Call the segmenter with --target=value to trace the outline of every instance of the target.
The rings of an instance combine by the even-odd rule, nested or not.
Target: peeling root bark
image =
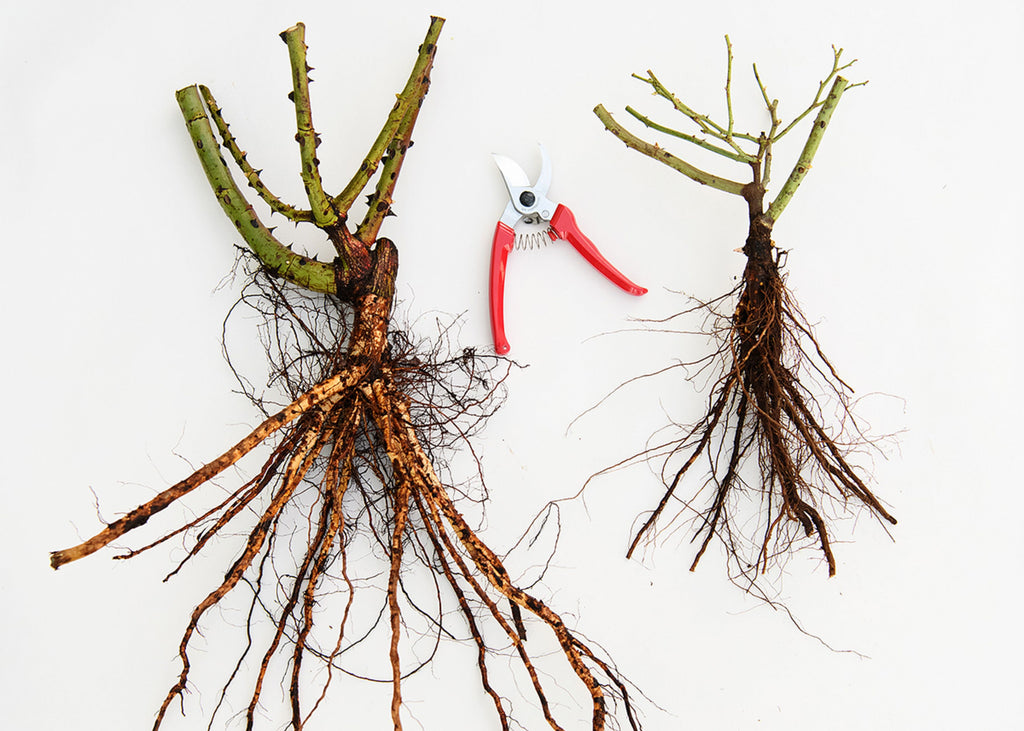
[[[264,569],[284,513],[303,485],[316,484],[316,509],[304,508],[310,522],[308,541],[292,575],[280,576],[282,604],[273,617],[274,631],[264,646],[246,710],[246,729],[254,728],[272,660],[280,654],[290,658],[290,729],[300,731],[330,684],[330,671],[342,649],[354,588],[347,575],[345,527],[355,522],[346,518],[347,492],[356,490],[366,510],[386,510],[379,525],[389,525],[387,536],[378,538],[389,564],[386,585],[392,695],[391,716],[395,731],[402,729],[403,635],[406,629],[402,572],[428,548],[432,556],[427,565],[450,587],[477,651],[477,668],[484,691],[491,700],[503,730],[516,726],[508,700],[492,685],[491,662],[503,653],[484,639],[484,623],[493,622],[509,640],[509,646],[527,675],[548,727],[559,730],[540,671],[529,652],[519,610],[525,610],[553,631],[566,661],[591,699],[593,731],[606,728],[609,696],[621,706],[630,729],[640,729],[626,685],[612,665],[580,640],[547,604],[516,587],[499,558],[477,536],[452,501],[420,439],[401,368],[393,359],[388,340],[390,300],[367,293],[357,302],[351,337],[339,347],[335,370],[221,456],[76,547],[52,553],[54,568],[90,554],[147,522],[149,518],[228,468],[257,446],[284,430],[284,434],[257,475],[214,509],[126,556],[131,557],[175,535],[199,532],[183,564],[243,514],[258,515],[240,553],[219,584],[194,608],[179,645],[180,673],[161,704],[153,729],[160,729],[170,705],[183,698],[191,670],[190,646],[204,618],[244,581],[258,598],[264,579]],[[349,596],[333,652],[318,652],[309,643],[316,618],[314,612],[333,561],[339,556]],[[303,711],[301,670],[312,652],[328,666],[327,678],[311,711]],[[224,693],[235,682],[247,649],[225,685]],[[517,608],[512,614],[498,606],[501,598]],[[368,487],[368,473],[380,484]]]
[[[131,511],[121,518],[109,524],[103,531],[86,541],[70,548],[51,552],[50,563],[52,568],[57,569],[65,564],[87,556],[102,548],[128,532],[147,523],[150,518],[193,490],[219,475],[225,470],[236,463],[257,446],[301,415],[317,407],[323,401],[344,390],[350,388],[364,375],[358,369],[338,373],[321,383],[263,422],[252,432],[218,458],[208,463],[191,475]]]

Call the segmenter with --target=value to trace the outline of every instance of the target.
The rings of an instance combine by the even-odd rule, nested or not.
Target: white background
[[[632,562],[623,558],[634,517],[658,499],[660,485],[643,467],[593,481],[585,502],[566,506],[556,565],[536,592],[605,649],[653,702],[644,705],[647,729],[942,729],[1014,727],[1021,717],[1020,522],[1024,508],[1019,459],[1021,312],[1020,39],[1024,18],[1019,2],[718,2],[400,2],[4,3],[0,51],[0,211],[3,229],[4,402],[0,606],[0,727],[23,730],[145,728],[177,673],[176,647],[188,613],[230,559],[235,546],[223,541],[209,561],[163,585],[173,548],[130,562],[110,562],[110,549],[54,574],[47,555],[97,531],[96,500],[106,518],[139,503],[244,434],[256,419],[220,356],[221,322],[238,289],[228,281],[237,236],[210,194],[175,106],[173,90],[196,81],[212,87],[243,145],[279,195],[301,203],[286,50],[276,34],[300,19],[306,23],[324,175],[331,190],[347,181],[404,82],[431,13],[447,17],[426,103],[384,233],[401,247],[400,296],[409,319],[435,312],[463,315],[461,344],[487,348],[486,279],[491,233],[505,198],[490,152],[508,154],[536,173],[536,141],[544,141],[556,165],[552,196],[573,208],[582,227],[614,263],[652,291],[641,300],[622,295],[564,245],[512,256],[506,300],[513,357],[530,367],[514,373],[508,402],[479,443],[493,504],[481,537],[503,552],[548,500],[574,494],[590,474],[631,453],[670,418],[685,422],[700,413],[701,396],[677,376],[620,393],[566,431],[571,420],[628,377],[703,353],[700,338],[608,333],[682,309],[680,290],[707,297],[725,291],[742,268],[743,202],[697,185],[614,141],[589,110],[600,101],[627,124],[626,103],[683,126],[629,74],[650,68],[697,109],[721,114],[725,32],[734,41],[737,125],[760,130],[764,114],[748,68],[754,59],[786,118],[806,105],[838,44],[860,60],[849,75],[872,82],[843,98],[808,178],[774,232],[789,255],[790,281],[829,355],[859,394],[886,393],[862,402],[876,433],[903,432],[873,466],[878,492],[900,520],[892,542],[871,519],[839,523],[838,575],[831,580],[814,549],[801,552],[771,584],[806,628],[847,653],[833,653],[730,585],[715,551],[691,575],[688,533],[667,535]],[[437,668],[410,683],[407,728],[498,728],[476,678],[473,653],[448,645]],[[342,679],[332,689],[339,702],[309,728],[388,729],[387,689]],[[173,712],[167,728],[201,728],[216,688],[189,694],[184,722]],[[567,727],[587,728],[585,708],[561,704]],[[198,661],[218,652],[216,615]],[[782,147],[777,180],[800,144],[796,135]]]

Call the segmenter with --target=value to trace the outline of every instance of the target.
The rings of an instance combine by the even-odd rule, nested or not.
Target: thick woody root
[[[699,509],[699,526],[696,537],[702,539],[690,570],[694,570],[714,537],[719,536],[742,574],[765,572],[776,557],[788,555],[802,536],[816,540],[832,577],[837,569],[825,509],[863,505],[878,518],[892,524],[897,523],[868,487],[858,468],[850,461],[852,453],[867,443],[849,411],[849,390],[820,349],[814,335],[792,299],[779,272],[779,256],[771,239],[771,220],[761,215],[753,220],[744,251],[748,260],[738,291],[738,302],[729,320],[718,356],[727,364],[713,388],[706,415],[668,448],[666,490],[661,500],[637,532],[628,551],[630,556],[651,533],[688,472],[703,457],[712,465],[706,485],[712,489],[711,504]],[[757,536],[749,538],[757,555],[745,555],[739,544],[742,534],[729,510],[747,487],[741,475],[749,456],[756,459],[761,516]],[[839,405],[843,430],[828,427],[817,399],[801,380],[824,382]]]
[[[344,653],[364,640],[367,633],[351,631],[350,617],[356,586],[345,550],[357,531],[377,546],[385,562],[386,626],[392,693],[391,715],[395,730],[402,729],[402,685],[410,670],[403,661],[403,647],[411,628],[405,617],[410,610],[421,612],[403,581],[404,572],[417,562],[453,595],[454,612],[434,618],[437,634],[451,634],[452,616],[462,617],[476,651],[481,686],[492,702],[502,729],[520,727],[508,698],[496,685],[494,666],[507,670],[507,654],[515,656],[549,728],[560,729],[540,670],[527,648],[524,615],[532,616],[551,630],[565,659],[590,699],[593,731],[605,729],[611,701],[622,709],[629,727],[639,729],[627,686],[611,664],[574,634],[550,607],[517,587],[497,555],[482,543],[457,508],[435,469],[436,457],[421,437],[456,428],[426,396],[419,400],[416,391],[435,376],[418,358],[396,351],[407,341],[387,332],[389,303],[369,294],[355,306],[346,341],[335,353],[320,352],[318,366],[329,371],[223,455],[78,546],[51,554],[54,568],[92,553],[147,522],[152,516],[220,474],[258,446],[283,433],[257,474],[216,506],[150,544],[119,556],[126,559],[178,535],[195,536],[176,572],[216,536],[226,536],[245,515],[257,516],[241,551],[219,585],[195,606],[179,645],[180,673],[161,705],[153,728],[159,730],[172,703],[182,701],[190,679],[192,644],[204,618],[238,588],[251,588],[250,629],[258,606],[271,617],[272,633],[264,643],[244,712],[247,730],[255,727],[275,661],[284,660],[290,708],[289,728],[299,731],[320,705],[334,674]],[[314,631],[329,596],[340,590],[347,596],[340,616],[331,616],[329,642],[319,642]],[[293,566],[272,576],[275,543],[287,541],[293,554],[296,536],[303,536]],[[251,638],[226,682],[209,722],[222,708],[229,688],[241,682],[242,664],[253,649]],[[303,703],[313,676],[307,665],[312,658],[324,668],[313,704]],[[459,364],[473,380],[484,381],[467,353]],[[485,403],[486,397],[448,394],[463,405]],[[299,531],[285,526],[298,513],[308,523]],[[293,374],[292,387],[304,383],[316,369]],[[496,646],[488,625],[492,625],[506,641]],[[303,332],[316,340],[314,326]]]

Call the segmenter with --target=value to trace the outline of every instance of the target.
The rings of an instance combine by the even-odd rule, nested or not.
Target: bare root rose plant
[[[211,727],[229,686],[248,683],[245,728],[252,729],[260,717],[274,668],[286,668],[276,682],[288,690],[287,726],[301,730],[342,668],[340,659],[376,628],[384,634],[391,676],[391,717],[395,730],[403,727],[403,680],[430,658],[409,664],[408,634],[424,624],[437,636],[461,637],[476,649],[478,687],[490,700],[502,729],[521,728],[508,692],[498,682],[530,689],[530,702],[551,729],[560,729],[549,680],[527,643],[527,624],[546,630],[553,642],[538,647],[566,664],[579,685],[558,691],[585,697],[593,729],[599,731],[617,708],[631,728],[640,728],[624,681],[607,659],[580,638],[548,604],[519,587],[497,554],[483,543],[455,503],[456,487],[442,481],[437,465],[447,447],[459,443],[493,407],[503,379],[500,362],[471,350],[445,357],[439,342],[416,348],[411,336],[392,323],[399,248],[377,233],[392,207],[392,196],[425,95],[443,19],[433,17],[408,81],[359,169],[339,195],[328,195],[322,184],[311,108],[303,24],[282,32],[290,56],[301,173],[310,208],[294,208],[270,192],[229,129],[211,92],[204,86],[183,87],[176,95],[187,129],[216,199],[254,256],[259,272],[246,298],[267,316],[275,379],[291,400],[281,408],[264,408],[266,418],[243,439],[177,483],[112,522],[86,542],[51,554],[53,568],[81,559],[155,520],[163,510],[227,472],[248,454],[267,454],[260,468],[233,490],[208,492],[218,501],[193,519],[166,529],[148,544],[116,557],[127,559],[173,538],[186,542],[185,564],[215,540],[243,536],[239,551],[220,582],[194,606],[179,644],[180,673],[158,708],[154,730],[189,686],[196,636],[211,613],[231,595],[249,596],[248,627],[262,616],[270,617],[270,634],[251,633],[212,713]],[[337,253],[329,264],[293,251],[275,237],[240,191],[225,157],[231,160],[272,213],[321,229]],[[378,622],[365,631],[350,627],[355,598],[371,592],[375,578],[382,601]],[[359,540],[383,557],[383,571],[356,579],[348,548]],[[349,225],[349,209],[368,185],[368,210],[358,225]],[[416,598],[414,586],[423,579],[435,589],[434,605]],[[243,672],[243,661],[254,658],[255,674]],[[286,568],[277,566],[283,554],[293,559]],[[320,685],[310,702],[308,689]]]
[[[853,64],[841,61],[842,49],[834,49],[832,66],[809,106],[785,124],[779,116],[779,100],[771,99],[755,65],[753,73],[767,112],[768,128],[755,135],[735,130],[732,98],[732,46],[726,36],[728,62],[725,87],[726,121],[720,123],[694,110],[674,94],[651,72],[636,76],[696,127],[691,133],[670,128],[627,106],[627,112],[647,127],[716,154],[749,169],[747,182],[712,174],[629,132],[600,105],[594,111],[609,131],[631,148],[675,169],[697,183],[743,198],[749,214],[749,231],[742,251],[747,261],[737,287],[711,302],[702,302],[680,314],[706,313],[720,348],[696,364],[701,374],[713,373],[707,412],[679,435],[626,461],[663,457],[665,487],[662,497],[634,535],[628,554],[656,533],[659,521],[670,506],[678,506],[672,513],[694,511],[699,545],[690,570],[694,570],[715,536],[721,538],[737,574],[751,580],[796,547],[802,536],[814,540],[823,555],[830,577],[837,570],[828,518],[830,509],[862,506],[886,524],[897,522],[868,486],[869,479],[852,456],[868,442],[849,409],[851,390],[827,358],[786,284],[785,254],[772,239],[773,229],[809,170],[824,134],[844,92],[863,83],[851,83],[841,74]],[[773,200],[767,197],[775,145],[809,116],[813,121],[801,154]],[[705,482],[688,497],[679,497],[684,478],[701,465],[708,465]],[[734,515],[741,501],[754,500],[761,514],[754,529]],[[840,417],[835,424],[825,417],[822,392],[837,403]]]

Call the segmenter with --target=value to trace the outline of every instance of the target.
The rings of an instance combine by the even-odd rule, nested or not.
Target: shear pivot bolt
[[[519,200],[521,204],[528,207],[533,205],[536,199],[535,195],[530,191],[524,191],[519,195]]]

